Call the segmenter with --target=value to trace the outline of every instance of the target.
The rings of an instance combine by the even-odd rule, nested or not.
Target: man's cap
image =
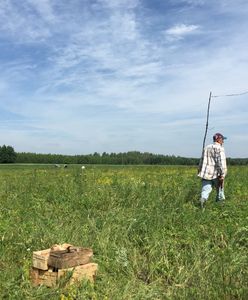
[[[216,133],[213,137],[213,139],[214,141],[220,138],[222,138],[224,140],[228,138],[224,136],[220,133]]]

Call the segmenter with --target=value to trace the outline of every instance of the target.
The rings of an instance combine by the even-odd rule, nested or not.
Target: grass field
[[[1,166],[0,167],[0,299],[108,299],[112,300],[177,299],[248,299],[248,167],[230,167],[225,188],[227,198],[223,206],[214,202],[213,193],[204,212],[199,209],[198,202],[200,190],[200,181],[196,175],[196,169],[191,167],[145,166],[86,166],[86,170],[81,170],[80,166],[70,166],[66,169],[57,169],[52,166]],[[94,260],[99,266],[99,271],[94,285],[84,281],[80,286],[66,287],[63,282],[56,288],[39,287],[34,289],[29,282],[29,272],[32,262],[32,251],[48,248],[52,245],[64,242],[86,247],[92,247],[94,252]]]

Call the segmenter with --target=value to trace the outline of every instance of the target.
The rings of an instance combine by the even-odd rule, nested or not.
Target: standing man
[[[223,146],[225,137],[221,133],[216,133],[213,137],[213,143],[205,147],[202,157],[200,161],[198,172],[198,176],[202,179],[202,186],[200,203],[202,208],[203,208],[214,186],[216,189],[216,201],[220,201],[225,199],[224,190],[224,179],[227,173],[226,158],[224,148]]]

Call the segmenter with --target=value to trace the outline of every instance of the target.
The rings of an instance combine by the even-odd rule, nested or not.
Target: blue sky
[[[248,91],[248,2],[244,0],[82,0],[0,0],[0,144],[12,145],[18,152],[24,152],[75,154],[136,151],[193,157],[200,157],[206,120],[207,104],[210,90],[215,95],[233,94]],[[228,137],[225,145],[227,157],[248,157],[248,110],[247,106],[248,94],[235,97],[224,97],[212,98],[207,143],[211,142],[212,136],[215,132],[221,132]]]

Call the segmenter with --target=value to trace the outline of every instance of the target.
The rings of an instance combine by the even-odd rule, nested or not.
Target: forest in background
[[[119,153],[105,153],[107,152],[81,155],[72,155],[50,154],[45,154],[26,152],[15,152],[14,148],[11,146],[2,145],[4,146],[0,146],[0,163],[26,163],[49,164],[98,164],[121,165],[198,165],[199,161],[199,158],[193,158],[170,155],[155,154],[147,152],[132,151]],[[227,163],[230,165],[248,165],[248,158],[227,158]]]

